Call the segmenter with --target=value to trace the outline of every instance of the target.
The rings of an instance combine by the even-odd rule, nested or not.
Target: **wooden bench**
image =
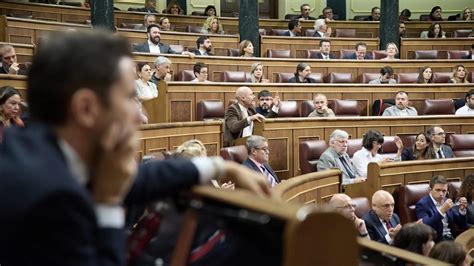
[[[472,38],[452,38],[434,39],[426,38],[428,39],[420,38],[402,38],[401,41],[400,54],[400,58],[405,59],[415,59],[415,51],[420,50],[438,50],[438,59],[447,59],[448,57],[447,51],[452,50],[471,50],[471,46],[474,42]]]
[[[352,197],[365,197],[370,198],[376,191],[381,189],[386,190],[392,193],[398,188],[403,185],[422,183],[428,183],[433,176],[438,175],[443,175],[450,181],[463,181],[466,175],[474,173],[474,157],[467,157],[463,158],[440,159],[428,160],[423,160],[388,163],[370,163],[368,167],[368,176],[366,182],[344,185],[345,193]]]

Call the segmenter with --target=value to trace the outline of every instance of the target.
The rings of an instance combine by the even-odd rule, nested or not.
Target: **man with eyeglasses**
[[[455,115],[474,115],[474,89],[472,89],[468,91],[465,96],[465,106],[462,107],[458,109],[455,113]]]
[[[363,218],[366,224],[370,239],[384,244],[391,244],[395,236],[401,228],[400,220],[397,214],[394,213],[394,199],[392,195],[388,192],[383,190],[377,190],[372,197],[372,208]]]
[[[444,130],[439,126],[433,126],[427,130],[427,134],[430,136],[433,148],[437,159],[446,158],[454,158],[455,156],[453,152],[451,147],[445,144],[446,138],[446,134]]]
[[[341,193],[335,194],[331,197],[330,203],[329,201],[330,206],[340,213],[345,217],[350,220],[354,222],[354,225],[359,234],[360,237],[369,237],[365,222],[364,220],[357,217],[355,211],[356,205],[352,201],[352,200],[348,195]]]
[[[278,115],[280,100],[278,93],[278,91],[275,95],[275,97],[272,97],[272,93],[267,90],[263,90],[258,93],[257,98],[258,96],[258,105],[256,109],[256,112],[262,115],[267,118],[274,118],[278,117]]]
[[[452,208],[455,204],[451,199],[447,198],[448,187],[448,183],[445,177],[440,175],[436,175],[430,181],[430,190],[429,194],[420,199],[416,204],[416,215],[418,219],[422,219],[423,223],[432,227],[437,232],[437,238],[435,242],[446,240],[452,240],[456,237],[455,233],[459,230],[464,230],[467,226],[467,217],[466,215],[467,201],[465,197],[459,198],[459,209]]]
[[[280,182],[280,181],[275,172],[268,163],[269,155],[270,151],[267,139],[261,136],[253,135],[248,138],[246,143],[248,151],[248,157],[243,163],[243,165],[258,172],[260,172],[266,177],[268,181],[270,186],[273,187]]]
[[[342,172],[342,184],[347,184],[365,181],[365,178],[356,176],[354,167],[347,152],[349,134],[342,130],[337,129],[333,131],[330,137],[330,147],[321,155],[319,160],[317,164],[317,170],[322,171],[327,169],[336,168],[340,169]]]
[[[308,4],[302,4],[300,7],[301,15],[297,17],[297,19],[310,20],[314,20],[317,18],[309,16],[311,12],[311,6]]]

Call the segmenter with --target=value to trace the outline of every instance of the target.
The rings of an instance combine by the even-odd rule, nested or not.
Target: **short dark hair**
[[[196,74],[194,73],[200,73],[201,69],[203,68],[207,68],[207,65],[201,62],[196,62],[193,67],[193,72],[196,77]]]
[[[309,4],[305,3],[306,4],[302,4],[300,7],[300,11],[303,11],[303,8],[306,6],[311,6]]]
[[[443,261],[453,265],[462,265],[465,260],[467,255],[464,246],[459,243],[452,241],[443,241],[436,244],[431,250],[429,254],[429,257]]]
[[[319,46],[321,47],[324,42],[326,42],[330,44],[331,44],[331,41],[327,39],[321,39],[319,42]]]
[[[332,10],[332,8],[328,6],[327,5],[324,9],[323,7],[322,13],[323,13],[327,10]]]
[[[43,40],[32,61],[32,65],[28,77],[28,101],[32,119],[51,125],[61,125],[66,122],[71,99],[74,93],[82,88],[89,88],[97,94],[99,98],[104,104],[108,104],[111,87],[120,79],[119,61],[126,57],[133,58],[130,49],[130,45],[125,38],[105,32],[96,31],[91,33],[81,32],[57,32],[53,33]]]
[[[140,62],[136,64],[136,69],[137,73],[141,72],[144,66],[148,65],[149,67],[149,64],[145,62]]]
[[[432,179],[431,178],[429,185],[431,189],[432,187],[433,189],[434,185],[439,184],[443,184],[443,185],[448,183],[445,177],[441,175],[435,175],[437,176],[433,176]]]
[[[209,36],[200,36],[196,41],[197,46],[198,50],[200,46],[202,44],[204,44],[205,40],[209,39]]]
[[[474,96],[474,89],[470,89],[466,94],[465,97],[466,102],[467,100],[467,99],[471,97],[473,94]]]
[[[435,125],[431,126],[431,127],[427,129],[426,134],[427,132],[427,136],[428,134],[430,138],[433,137],[434,131],[434,129],[437,127],[442,127],[438,125]]]
[[[380,9],[380,8],[376,6],[371,9],[371,13],[372,13],[375,11],[373,10]]]
[[[358,47],[363,46],[363,47],[367,47],[367,44],[363,42],[358,42],[355,46],[355,50],[359,49],[358,48]]]
[[[439,6],[434,6],[431,10],[430,15],[432,15],[435,11],[439,9],[441,10],[443,9]]]
[[[0,105],[4,104],[9,98],[15,95],[21,95],[18,90],[13,87],[9,86],[2,86],[4,87],[0,87]]]
[[[147,33],[150,33],[151,29],[155,27],[157,27],[159,30],[160,28],[161,27],[157,24],[150,24],[147,28]]]
[[[380,71],[381,75],[389,74],[391,77],[393,74],[393,69],[389,66],[384,66]]]
[[[290,20],[288,24],[288,28],[290,31],[294,29],[300,22],[298,19],[294,19]]]
[[[259,92],[257,96],[257,99],[260,99],[262,97],[272,97],[271,91],[270,93],[268,90],[263,90]]]
[[[217,11],[214,5],[209,5],[205,8],[204,13],[206,16],[208,11],[208,10],[213,9],[214,9],[214,11],[217,15]]]
[[[408,223],[403,225],[399,232],[395,236],[393,240],[393,246],[413,252],[419,254],[423,254],[423,245],[431,239],[434,240],[436,239],[436,231],[431,227],[425,224],[421,223]]]
[[[373,148],[373,142],[375,141],[380,144],[383,144],[384,142],[384,138],[382,133],[376,130],[369,130],[364,136],[362,141],[362,145],[365,149],[370,150]]]

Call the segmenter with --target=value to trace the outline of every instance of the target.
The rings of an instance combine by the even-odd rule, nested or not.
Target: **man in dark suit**
[[[194,51],[194,54],[197,55],[209,56],[213,54],[211,53],[212,49],[212,43],[209,37],[207,36],[200,36],[196,41],[197,46],[197,50]]]
[[[329,60],[330,59],[335,59],[335,57],[330,53],[331,47],[331,41],[327,39],[321,39],[319,43],[320,49],[320,53],[317,53],[315,57],[317,59]]]
[[[311,6],[308,4],[302,4],[300,7],[301,15],[297,17],[297,19],[310,20],[314,20],[317,18],[310,16],[311,10]]]
[[[348,195],[342,193],[338,193],[333,195],[329,203],[331,207],[332,207],[341,214],[348,219],[353,222],[355,227],[358,232],[360,237],[365,237],[370,238],[366,226],[365,221],[356,216],[355,212],[356,206]]]
[[[367,53],[367,46],[365,43],[361,42],[360,42],[356,44],[355,48],[356,52],[348,56],[343,57],[343,59],[362,60],[368,60],[373,59],[370,53]]]
[[[259,92],[257,96],[258,100],[258,105],[256,109],[256,112],[262,115],[267,118],[274,118],[278,117],[278,113],[279,109],[280,99],[278,94],[276,94],[274,98],[272,95],[268,90],[263,90]]]
[[[311,67],[309,64],[305,63],[299,63],[297,66],[296,70],[295,75],[288,80],[288,83],[316,83],[316,81],[308,76],[312,75],[311,74]]]
[[[288,30],[289,31],[285,32],[285,36],[287,36],[292,37],[301,35],[301,27],[302,29],[301,23],[299,19],[293,19],[289,21],[288,26]]]
[[[363,218],[366,224],[370,239],[382,243],[387,244],[391,244],[395,236],[401,228],[400,221],[398,215],[394,213],[394,198],[388,191],[380,190],[375,192],[372,198],[372,208]]]
[[[226,111],[224,118],[224,147],[233,146],[235,139],[242,137],[247,137],[253,134],[254,121],[262,121],[266,118],[260,114],[256,113],[253,105],[254,95],[252,90],[248,87],[239,87],[236,91],[236,97],[237,103],[231,104]]]
[[[151,53],[174,54],[179,54],[175,51],[168,45],[160,42],[161,40],[160,30],[159,25],[155,24],[152,24],[147,27],[147,40],[145,43],[139,44],[133,47],[133,51],[136,52]]]
[[[455,156],[453,152],[451,147],[445,144],[446,138],[446,134],[444,130],[439,126],[433,126],[428,129],[426,133],[430,136],[432,145],[434,149],[436,156],[436,158],[440,159],[443,158],[454,158]]]
[[[435,242],[446,240],[452,240],[456,237],[455,233],[461,231],[467,227],[467,218],[466,213],[467,201],[464,197],[459,200],[459,209],[452,208],[454,205],[453,200],[446,198],[448,186],[447,179],[443,176],[439,175],[433,177],[430,181],[430,193],[419,200],[416,204],[416,215],[418,219],[422,219],[423,223],[432,227],[437,232],[437,238]]]
[[[373,7],[371,11],[371,15],[365,19],[363,20],[366,21],[380,21],[381,15],[381,11],[379,7]]]
[[[330,37],[331,33],[331,28],[327,26],[326,21],[325,19],[317,19],[315,22],[314,26],[315,32],[313,36],[315,37],[324,38]]]
[[[25,70],[21,69],[19,64],[17,61],[17,56],[14,47],[8,44],[3,44],[5,45],[0,45],[0,57],[1,61],[0,70],[0,74],[21,75],[25,75],[27,74]]]
[[[135,160],[137,148],[137,128],[140,123],[139,112],[135,99],[135,79],[133,58],[126,39],[101,33],[78,33],[72,34],[58,32],[47,38],[35,55],[28,79],[28,98],[31,117],[35,122],[25,129],[6,129],[0,152],[0,192],[4,200],[0,204],[0,259],[1,265],[64,265],[101,266],[124,265],[125,243],[123,202],[127,205],[146,203],[178,192],[195,184],[206,182],[211,178],[230,174],[234,180],[261,195],[270,193],[266,179],[234,163],[229,164],[217,158],[204,158],[193,160],[171,160],[146,164],[138,168]],[[80,73],[70,69],[81,69]],[[241,174],[253,176],[245,177]]]
[[[280,182],[280,181],[275,172],[268,163],[270,150],[267,139],[261,136],[253,135],[248,138],[246,142],[249,157],[243,162],[243,165],[259,173],[261,173],[266,177],[268,181],[270,186],[273,187]]]

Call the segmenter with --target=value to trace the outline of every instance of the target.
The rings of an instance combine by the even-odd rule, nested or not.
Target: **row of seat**
[[[317,83],[359,83],[366,84],[370,81],[380,77],[380,73],[364,73],[355,79],[352,73],[343,73],[331,72],[325,78],[322,73],[311,73],[310,77]],[[243,71],[222,71],[220,78],[220,82],[246,82],[250,77],[250,73]],[[412,83],[416,83],[419,73],[399,73],[394,75],[398,83],[407,84]],[[448,83],[452,76],[452,72],[435,72],[433,77],[434,83]],[[192,70],[183,70],[178,73],[177,81],[192,81],[195,77]],[[276,73],[274,83],[287,83],[290,78],[294,77],[294,73]],[[469,73],[468,74],[468,80],[473,83],[474,77],[474,71]]]
[[[427,99],[423,101],[421,108],[418,111],[419,115],[449,115],[455,113],[455,101],[451,99]],[[199,121],[220,119],[224,119],[225,110],[224,103],[220,101],[199,101],[197,105],[196,119]],[[314,105],[311,99],[301,102],[300,109],[297,101],[281,101],[279,109],[279,117],[307,117],[310,113],[314,111]],[[354,100],[341,100],[337,99],[328,101],[328,107],[332,109],[336,116],[360,116],[366,113],[365,106],[360,105],[358,101]],[[384,105],[380,113],[384,112],[382,111],[390,105]]]
[[[353,38],[357,37],[356,34],[356,29],[335,29],[332,37],[338,37]],[[470,34],[472,34],[472,29],[459,29],[454,31],[454,38],[460,38],[469,37]],[[272,29],[271,31],[271,35],[278,36],[287,36],[285,35],[288,31],[288,29]],[[304,36],[308,37],[312,37],[315,33],[315,29],[306,29],[304,33]]]
[[[323,140],[308,140],[300,143],[299,148],[299,159],[301,174],[303,174],[317,171],[317,164],[322,153],[328,148],[328,144]],[[448,134],[445,142],[451,146],[456,157],[470,157],[474,156],[474,135],[470,134]],[[382,146],[382,154],[393,155],[397,153],[397,148],[393,136],[384,136],[384,142]],[[347,151],[348,155],[352,158],[353,154],[362,148],[362,139],[349,139]],[[416,135],[400,135],[405,147],[411,147],[416,139]]]

